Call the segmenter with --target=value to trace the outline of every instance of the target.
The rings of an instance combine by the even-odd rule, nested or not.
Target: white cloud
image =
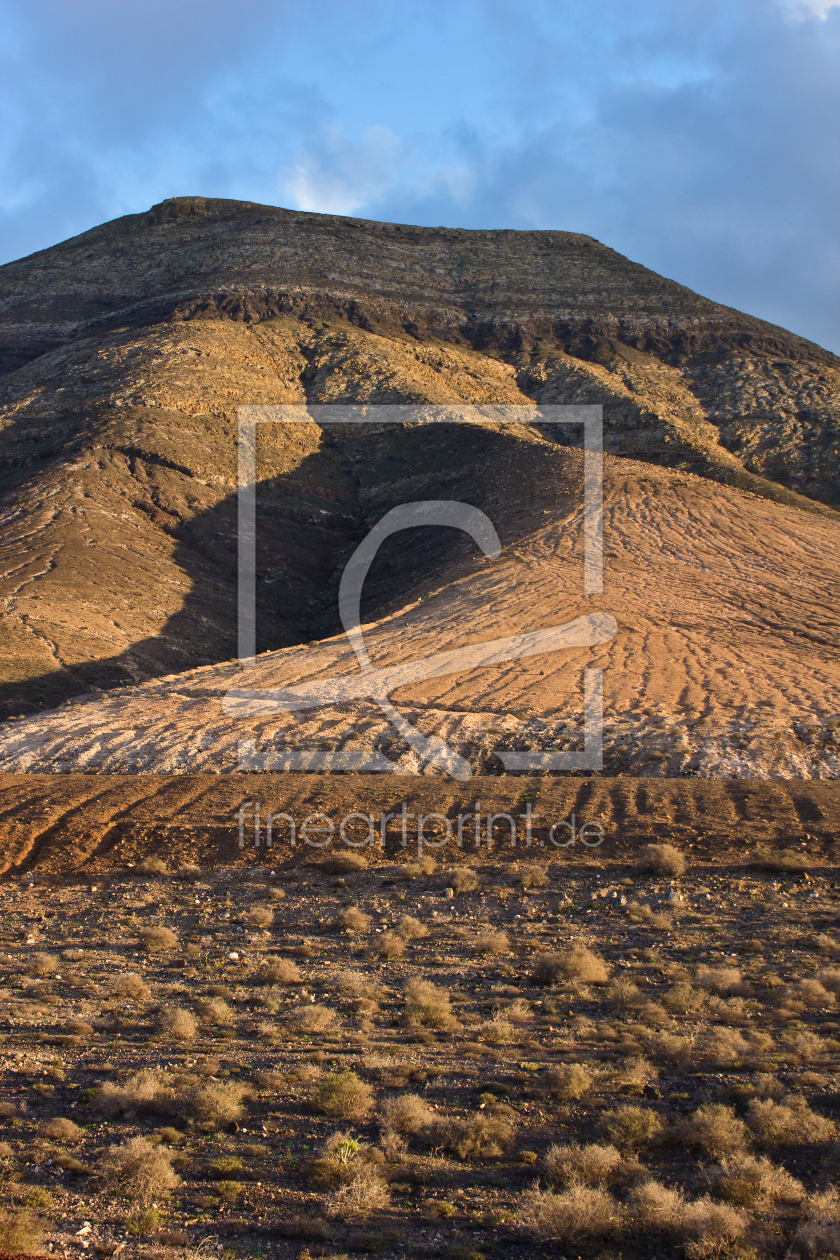
[[[832,10],[840,9],[840,0],[782,0],[782,10],[786,15],[796,20],[806,20],[811,17],[816,17],[824,21]]]
[[[296,207],[302,210],[341,215],[350,215],[370,201],[385,195],[398,183],[399,169],[407,159],[407,149],[392,131],[381,125],[368,127],[356,142],[347,136],[340,121],[334,121],[307,147],[302,149],[294,165],[281,172],[280,180],[282,191],[293,198]]]

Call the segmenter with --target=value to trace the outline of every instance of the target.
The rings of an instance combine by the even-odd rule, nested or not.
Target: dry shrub
[[[599,985],[608,983],[609,975],[607,964],[599,955],[579,944],[566,951],[543,954],[536,959],[533,978],[534,983],[540,985],[552,985],[563,981]]]
[[[548,881],[547,873],[543,867],[535,864],[529,864],[521,868],[516,877],[516,882],[524,888],[533,888],[544,887]]]
[[[615,1083],[621,1086],[641,1088],[658,1078],[660,1074],[658,1069],[642,1056],[632,1056],[615,1072]]]
[[[265,930],[272,926],[274,919],[274,914],[273,910],[265,906],[257,906],[247,911],[244,917],[244,922],[248,925],[252,927]]]
[[[185,1041],[194,1039],[198,1031],[198,1026],[194,1016],[187,1009],[176,1007],[165,1007],[159,1013],[157,1023],[158,1034],[167,1039]]]
[[[533,1012],[529,1003],[526,999],[518,998],[504,1007],[502,1012],[505,1018],[513,1023],[527,1023],[532,1017]]]
[[[278,957],[269,957],[263,963],[255,978],[256,983],[263,986],[278,985],[294,985],[300,983],[302,979],[300,971],[296,964],[289,959]]]
[[[171,1081],[167,1074],[149,1070],[145,1070],[134,1074],[121,1084],[105,1082],[94,1100],[94,1104],[98,1110],[107,1116],[116,1116],[137,1111],[142,1112],[160,1113],[168,1110],[173,1100]]]
[[[633,1191],[631,1200],[635,1224],[646,1233],[679,1233],[682,1226],[685,1208],[684,1197],[679,1190],[669,1188],[652,1179],[636,1187]]]
[[[561,1194],[535,1189],[524,1193],[521,1200],[520,1218],[526,1230],[541,1241],[554,1242],[564,1245],[583,1243],[605,1237],[621,1226],[623,1213],[619,1204],[603,1189],[574,1185]]]
[[[149,999],[151,995],[149,987],[138,973],[127,972],[118,974],[109,978],[107,982],[107,991],[111,997],[121,998],[141,1001]]]
[[[688,981],[682,980],[672,985],[662,999],[665,1006],[671,1011],[678,1014],[694,1015],[700,1012],[706,1001],[706,993],[696,988]]]
[[[651,1110],[630,1105],[625,1105],[603,1113],[601,1126],[603,1132],[612,1142],[620,1147],[639,1148],[652,1145],[659,1141],[665,1130],[664,1122],[659,1115]]]
[[[196,864],[187,863],[180,866],[176,873],[176,877],[182,880],[192,882],[196,881],[202,877],[202,869]]]
[[[17,1209],[7,1206],[0,1206],[0,1251],[8,1255],[26,1256],[41,1253],[43,1249],[43,1239],[44,1231],[42,1223],[33,1211],[26,1209]]]
[[[494,1045],[501,1045],[508,1044],[516,1040],[517,1033],[512,1024],[507,1020],[502,1012],[497,1012],[492,1018],[481,1025],[480,1034],[487,1043]]]
[[[211,998],[204,997],[198,1000],[197,1007],[198,1015],[202,1022],[213,1026],[224,1027],[232,1025],[235,1021],[235,1014],[224,999],[215,997]]]
[[[796,1145],[827,1142],[835,1136],[836,1126],[834,1122],[813,1112],[805,1098],[790,1095],[781,1103],[768,1098],[764,1100],[754,1099],[748,1107],[747,1121],[756,1140],[763,1146],[784,1145]]]
[[[482,930],[475,940],[475,948],[478,953],[485,956],[496,956],[508,953],[510,949],[510,940],[506,932],[493,930]]]
[[[801,979],[791,994],[795,999],[803,1003],[808,1009],[832,1009],[836,1004],[835,995],[828,990],[820,980],[812,978]]]
[[[110,1146],[99,1162],[99,1171],[109,1192],[132,1200],[144,1202],[159,1198],[179,1185],[181,1180],[172,1168],[173,1155],[166,1147],[152,1144],[148,1139],[138,1136],[130,1139],[123,1146]]]
[[[335,875],[345,875],[367,870],[368,866],[367,859],[360,852],[348,851],[335,854],[324,861],[321,868],[325,873]]]
[[[241,1119],[244,1111],[244,1102],[249,1093],[248,1088],[244,1085],[232,1082],[208,1082],[191,1090],[184,1102],[182,1109],[201,1125],[214,1128],[224,1127]]]
[[[386,931],[376,941],[376,953],[378,957],[392,961],[400,959],[404,956],[406,948],[405,942],[396,932]]]
[[[410,941],[423,938],[428,935],[428,928],[419,920],[415,917],[410,915],[403,915],[398,924],[396,930],[399,936],[406,941]]]
[[[322,1032],[334,1027],[340,1022],[337,1012],[331,1008],[318,1004],[311,1004],[298,1007],[290,1016],[289,1022],[297,1032],[308,1034]]]
[[[58,957],[44,952],[35,952],[28,961],[25,974],[45,978],[58,973],[60,965]]]
[[[166,875],[168,872],[168,867],[164,861],[156,857],[151,856],[142,860],[134,869],[134,873],[144,876],[150,877]]]
[[[566,1145],[552,1145],[546,1153],[543,1166],[548,1180],[555,1185],[566,1187],[575,1183],[587,1185],[605,1185],[619,1180],[626,1163],[621,1153],[615,1146],[592,1143],[583,1146],[575,1143]]]
[[[817,972],[817,978],[827,990],[836,996],[840,996],[840,969],[834,968],[824,968]]]
[[[738,968],[722,966],[712,967],[702,965],[698,968],[696,980],[697,985],[706,990],[725,996],[735,993],[743,987],[742,973]]]
[[[637,1009],[645,1004],[647,999],[635,982],[627,977],[619,977],[610,984],[607,996],[614,1006],[621,1010],[630,1010]]]
[[[684,855],[670,843],[644,845],[639,852],[635,868],[641,873],[648,873],[663,877],[678,877],[684,874],[686,869],[686,860]]]
[[[382,1103],[379,1114],[383,1124],[388,1129],[399,1134],[417,1135],[431,1126],[437,1118],[434,1109],[416,1094],[401,1094]]]
[[[362,912],[358,907],[351,907],[341,911],[338,917],[338,925],[353,934],[361,935],[369,932],[371,925],[370,917]]]
[[[326,1210],[329,1217],[345,1221],[365,1221],[376,1212],[381,1211],[389,1206],[390,1196],[386,1183],[371,1166],[362,1164],[347,1183],[329,1197],[326,1202]]]
[[[806,1255],[814,1257],[825,1256],[829,1258],[840,1254],[840,1195],[836,1189],[832,1188],[810,1197],[805,1206],[805,1217],[796,1234],[796,1241],[804,1248]]]
[[[701,1106],[680,1125],[679,1133],[682,1144],[717,1159],[741,1150],[749,1143],[749,1132],[745,1123],[736,1117],[734,1109],[725,1105],[712,1103]]]
[[[755,853],[755,863],[760,869],[770,872],[779,873],[804,871],[812,865],[812,860],[805,854],[767,847],[761,847]]]
[[[481,882],[477,873],[469,867],[460,867],[454,871],[450,879],[450,885],[456,894],[464,894],[476,891],[481,886]]]
[[[339,972],[334,978],[336,990],[343,996],[353,998],[361,998],[374,1001],[381,997],[383,993],[382,986],[374,979],[362,972],[350,969],[346,969]]]
[[[733,1029],[724,1027],[714,1027],[702,1034],[695,1043],[696,1054],[699,1059],[719,1064],[731,1063],[743,1058],[750,1050],[749,1044],[740,1033]]]
[[[708,1197],[685,1205],[682,1228],[685,1237],[684,1246],[687,1260],[709,1260],[713,1257],[728,1257],[732,1255],[732,1246],[745,1234],[748,1218],[744,1212],[728,1204],[715,1203]]]
[[[567,1101],[577,1100],[589,1092],[595,1083],[591,1069],[579,1063],[567,1063],[548,1069],[541,1078],[544,1089],[550,1096]]]
[[[784,1169],[776,1166],[768,1159],[744,1154],[722,1161],[720,1165],[711,1169],[708,1175],[712,1190],[719,1197],[740,1206],[749,1207],[777,1202],[800,1202],[805,1196],[805,1190],[801,1183]]]
[[[321,1082],[315,1096],[315,1104],[318,1110],[331,1117],[349,1120],[363,1120],[369,1113],[373,1104],[374,1090],[351,1070],[340,1073],[327,1075]]]
[[[175,933],[163,926],[151,926],[140,931],[139,937],[142,950],[147,953],[155,953],[164,952],[174,949],[178,946],[178,939]]]
[[[436,869],[436,864],[434,859],[430,854],[420,856],[415,862],[403,865],[399,868],[398,873],[402,878],[414,879],[433,875]]]
[[[446,1117],[438,1119],[429,1135],[434,1147],[455,1153],[460,1159],[475,1158],[498,1158],[508,1153],[512,1148],[515,1136],[514,1114],[510,1108],[498,1105],[488,1107],[469,1118]]]
[[[68,1142],[77,1141],[84,1131],[70,1119],[62,1117],[54,1117],[42,1123],[40,1130],[41,1136],[57,1141]]]
[[[406,1000],[406,1018],[409,1025],[431,1028],[444,1028],[452,1026],[455,1021],[450,1010],[450,995],[448,991],[418,978],[408,981],[405,988]]]
[[[632,923],[643,925],[652,929],[661,930],[670,930],[672,924],[667,915],[653,911],[651,906],[634,900],[629,903],[625,910]]]

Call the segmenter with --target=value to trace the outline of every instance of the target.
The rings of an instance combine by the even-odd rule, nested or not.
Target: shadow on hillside
[[[334,635],[341,630],[337,606],[338,585],[345,563],[373,524],[395,505],[427,499],[456,500],[481,508],[495,525],[503,546],[545,522],[544,509],[574,503],[580,490],[579,456],[565,447],[524,442],[509,432],[459,424],[409,427],[332,429],[324,434],[320,448],[289,473],[259,483],[257,495],[257,652],[264,652]],[[183,605],[154,636],[137,642],[121,654],[75,666],[68,671],[0,685],[0,718],[52,708],[72,697],[112,689],[234,658],[237,652],[237,497],[232,494],[209,510],[167,531],[178,541],[174,559],[192,583]],[[376,620],[455,576],[478,561],[478,548],[459,530],[424,526],[388,538],[379,551],[364,586],[362,621]]]

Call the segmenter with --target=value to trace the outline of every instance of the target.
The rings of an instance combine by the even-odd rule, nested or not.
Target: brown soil
[[[520,819],[517,851],[510,849],[508,822],[496,822],[493,860],[525,859],[522,818],[529,800],[534,814],[532,855],[565,863],[586,860],[627,863],[641,844],[670,840],[716,863],[744,863],[756,845],[780,846],[808,853],[815,862],[833,862],[840,825],[840,783],[805,781],[638,780],[630,778],[527,779],[476,778],[464,787],[441,779],[361,776],[245,775],[164,775],[1,775],[0,841],[6,875],[30,874],[48,880],[77,875],[95,877],[155,855],[171,866],[192,862],[202,865],[249,866],[256,862],[276,866],[314,861],[343,847],[337,833],[327,849],[290,845],[288,824],[278,820],[274,829],[275,847],[266,849],[265,817],[271,813],[288,813],[298,826],[318,811],[330,816],[336,829],[344,817],[357,810],[374,816],[377,832],[381,814],[400,810],[404,800],[410,815],[467,815],[479,804],[482,816],[510,814]],[[575,814],[577,827],[594,822],[604,828],[603,844],[588,850],[579,841],[567,849],[549,844],[547,826]],[[416,821],[408,822],[405,850],[399,821],[389,823],[385,848],[361,849],[375,861],[391,861],[401,853],[408,861],[417,854]],[[449,862],[487,855],[485,822],[479,854],[472,842],[474,822],[464,823],[462,850],[452,838],[438,855]],[[253,804],[249,809],[245,849],[240,850],[237,813],[243,802],[259,801],[261,809],[261,848],[253,849]],[[425,832],[434,845],[447,838],[443,823],[431,821]],[[358,821],[346,832],[353,842],[364,838],[369,830]],[[562,829],[554,834],[561,843],[569,834]],[[310,837],[320,843],[326,833]]]

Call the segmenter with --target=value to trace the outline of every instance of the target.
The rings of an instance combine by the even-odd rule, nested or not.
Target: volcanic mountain
[[[385,224],[195,197],[173,199],[0,269],[0,550],[4,607],[2,660],[3,770],[229,770],[239,766],[243,746],[268,766],[278,749],[371,746],[410,773],[424,768],[371,701],[359,698],[306,716],[242,714],[225,697],[231,688],[285,687],[358,669],[336,615],[338,582],[346,560],[373,524],[399,503],[457,499],[491,518],[503,548],[496,560],[433,526],[388,542],[372,568],[363,606],[368,650],[378,667],[598,613],[616,619],[610,644],[472,668],[405,686],[391,697],[421,730],[442,736],[479,771],[498,772],[497,749],[578,747],[584,667],[605,669],[606,769],[646,774],[837,775],[839,525],[838,358],[802,338],[698,296],[585,236],[560,232],[464,231]],[[236,655],[237,409],[244,405],[368,405],[370,424],[342,428],[319,422],[265,425],[258,448],[257,661],[240,669]],[[603,594],[582,594],[580,441],[574,425],[504,425],[485,409],[600,403],[604,414],[606,563]],[[377,425],[375,407],[384,403],[484,408],[476,424]]]

